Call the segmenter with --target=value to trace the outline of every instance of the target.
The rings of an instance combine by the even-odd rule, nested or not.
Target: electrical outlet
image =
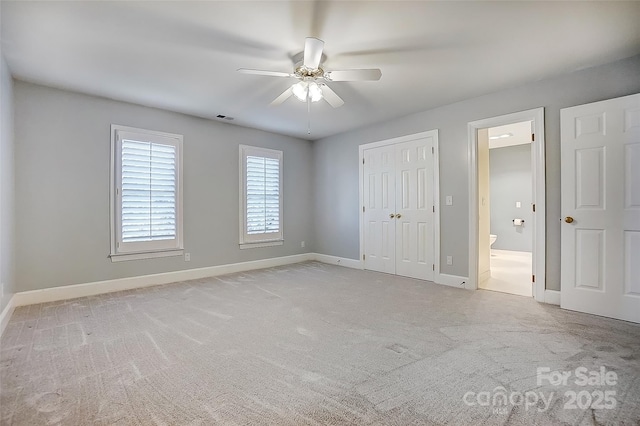
[[[453,261],[452,260],[452,256],[447,256],[446,259],[447,265],[452,265]]]
[[[452,196],[446,196],[446,205],[450,206],[454,204],[453,203]]]
[[[301,248],[304,248],[305,246],[305,241],[301,241]]]
[[[184,257],[185,262],[189,262],[191,260],[190,253],[186,253],[185,252]]]

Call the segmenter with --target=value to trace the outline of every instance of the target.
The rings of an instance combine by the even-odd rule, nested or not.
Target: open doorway
[[[470,183],[470,221],[469,278],[471,288],[480,288],[534,297],[539,301],[544,301],[545,289],[545,165],[544,142],[544,108],[532,110],[476,121],[469,123]]]
[[[478,243],[478,288],[530,297],[533,296],[532,281],[533,271],[532,262],[533,214],[532,210],[533,200],[532,143],[532,121],[515,123],[478,130]]]

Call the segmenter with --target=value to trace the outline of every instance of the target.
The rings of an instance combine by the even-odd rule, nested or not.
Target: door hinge
[[[434,147],[431,148],[432,154],[434,154]]]
[[[363,214],[365,211],[365,206],[363,206],[362,208]]]
[[[432,270],[435,271],[435,264],[432,264]]]
[[[362,162],[363,166],[365,164],[365,160],[363,157]]]
[[[536,210],[536,206],[535,203],[533,204],[532,205],[533,212],[537,211]]]
[[[534,142],[535,140],[535,134],[532,133],[531,136],[531,141]]]
[[[532,282],[535,283],[535,275],[532,275]]]
[[[363,262],[365,259],[365,255],[363,253]]]
[[[432,207],[432,212],[435,213],[435,206]]]

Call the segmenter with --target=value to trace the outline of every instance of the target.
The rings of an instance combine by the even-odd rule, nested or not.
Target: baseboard
[[[468,277],[457,276],[453,275],[445,274],[440,273],[435,275],[434,280],[435,283],[449,286],[459,288],[468,288],[466,287],[469,283]]]
[[[559,306],[561,301],[561,292],[556,290],[550,290],[546,289],[544,293],[544,303],[550,304],[557,305]]]
[[[296,255],[266,259],[201,268],[101,281],[20,292],[14,294],[0,316],[0,336],[9,320],[15,307],[77,298],[172,283],[259,269],[274,267],[314,260],[319,262],[357,269],[363,269],[363,264],[359,260],[314,253],[305,253]],[[468,285],[468,278],[444,274],[438,274],[435,279],[436,283],[459,288],[464,286],[463,281]]]
[[[203,278],[233,273],[279,266],[316,259],[313,253],[305,253],[296,255],[223,265],[164,273],[132,277],[80,284],[56,287],[39,290],[20,292],[14,295],[14,306],[20,306],[57,301],[133,289]]]
[[[15,309],[14,299],[15,301],[15,295],[12,295],[7,304],[0,314],[0,335],[1,337]]]
[[[314,253],[314,260],[324,263],[336,265],[356,269],[363,270],[363,265],[361,261],[355,259],[345,258],[322,254]]]

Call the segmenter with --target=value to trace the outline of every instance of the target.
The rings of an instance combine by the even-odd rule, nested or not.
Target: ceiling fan
[[[324,41],[313,37],[306,37],[304,51],[294,57],[294,73],[248,69],[243,68],[236,70],[241,73],[279,77],[293,77],[299,80],[277,97],[270,105],[275,106],[280,104],[292,96],[308,104],[319,101],[323,99],[334,108],[342,106],[345,102],[325,83],[344,81],[376,81],[380,79],[382,74],[380,69],[357,69],[328,71],[323,68],[322,63],[325,58],[323,54]]]

